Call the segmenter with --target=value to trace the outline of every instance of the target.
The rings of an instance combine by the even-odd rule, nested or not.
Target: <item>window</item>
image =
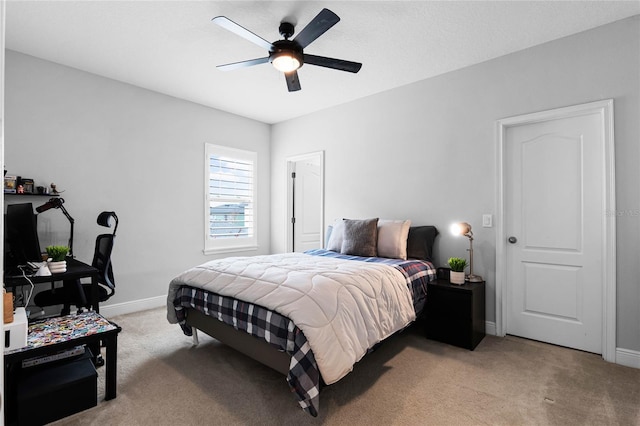
[[[256,249],[257,243],[255,213],[256,209],[256,188],[255,183],[257,154],[253,152],[207,144],[205,159],[205,189],[206,193],[205,212],[205,254]]]

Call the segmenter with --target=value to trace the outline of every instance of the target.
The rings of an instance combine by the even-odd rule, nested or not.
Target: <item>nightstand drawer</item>
[[[427,317],[451,318],[464,319],[472,319],[471,301],[472,295],[470,292],[462,292],[450,291],[446,289],[436,289],[431,287],[428,292],[427,297],[429,308],[426,313]]]

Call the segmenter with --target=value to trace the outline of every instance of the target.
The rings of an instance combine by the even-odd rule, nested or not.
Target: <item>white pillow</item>
[[[344,236],[344,219],[337,219],[333,225],[331,233],[329,239],[327,243],[326,250],[334,251],[340,253],[343,242]]]
[[[411,220],[378,220],[378,240],[377,245],[378,257],[383,257],[407,260],[407,241],[409,230],[411,224]]]

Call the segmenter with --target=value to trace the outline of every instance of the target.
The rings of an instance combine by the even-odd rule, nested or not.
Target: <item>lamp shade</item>
[[[467,236],[472,235],[471,232],[471,226],[469,223],[465,222],[461,222],[459,223],[455,223],[451,225],[450,229],[453,235],[460,235]]]

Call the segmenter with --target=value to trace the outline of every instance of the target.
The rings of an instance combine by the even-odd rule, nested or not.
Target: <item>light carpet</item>
[[[184,336],[177,325],[167,324],[164,308],[110,318],[123,328],[118,341],[118,392],[116,400],[104,401],[104,368],[99,369],[99,404],[95,407],[58,421],[57,425],[409,425],[640,425],[640,370],[605,362],[601,356],[510,336],[503,338],[487,336],[473,352],[427,339],[419,323],[391,338],[357,364],[352,372],[335,384],[324,388],[321,393],[319,417],[313,418],[300,409],[283,376],[201,333],[201,344],[194,348],[191,338]]]

